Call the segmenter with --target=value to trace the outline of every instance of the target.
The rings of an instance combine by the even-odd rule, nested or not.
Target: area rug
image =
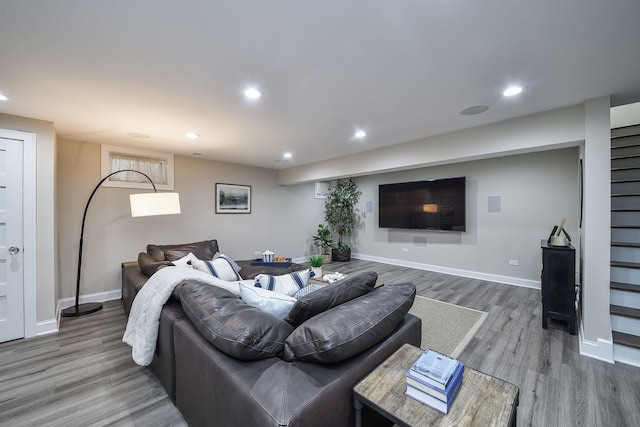
[[[421,349],[429,348],[452,357],[457,358],[473,337],[487,317],[488,313],[443,302],[420,296],[416,296],[414,303],[409,312],[422,319],[422,334]]]

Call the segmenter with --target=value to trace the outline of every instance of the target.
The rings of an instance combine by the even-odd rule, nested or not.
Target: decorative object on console
[[[362,193],[353,180],[349,178],[332,187],[325,202],[325,219],[330,229],[338,235],[337,247],[332,249],[332,260],[344,262],[351,260],[351,249],[344,239],[352,235],[356,222],[357,204]]]
[[[179,197],[178,193],[158,193],[154,183],[148,175],[136,170],[123,169],[111,173],[100,180],[91,193],[84,209],[79,244],[75,305],[62,310],[62,317],[71,317],[80,316],[98,311],[102,309],[102,304],[94,302],[80,304],[79,302],[81,275],[81,269],[83,249],[83,240],[84,230],[87,212],[91,201],[97,190],[107,179],[116,174],[123,172],[128,172],[139,173],[149,180],[153,188],[154,193],[131,194],[130,199],[131,213],[132,217],[172,214],[180,214],[180,208]]]

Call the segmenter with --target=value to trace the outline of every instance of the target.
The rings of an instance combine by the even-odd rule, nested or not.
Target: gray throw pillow
[[[320,289],[299,298],[290,311],[285,320],[294,326],[298,326],[307,320],[327,310],[370,292],[375,285],[378,277],[376,272],[371,271],[354,274],[332,284],[324,286]]]
[[[413,304],[416,292],[415,286],[410,283],[404,284],[381,286],[364,295],[317,315],[296,328],[286,339],[283,358],[286,362],[296,360],[320,363],[334,363],[348,359],[368,349],[388,336],[398,326]]]
[[[230,292],[219,287],[201,283],[195,280],[187,280],[182,283],[180,291],[180,301],[185,312],[191,321],[198,330],[214,347],[230,356],[245,360],[256,360],[276,356],[282,354],[284,341],[294,328],[286,322],[268,313],[247,304]]]

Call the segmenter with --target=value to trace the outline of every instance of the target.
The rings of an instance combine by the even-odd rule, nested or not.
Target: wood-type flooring
[[[371,270],[379,274],[378,283],[413,282],[422,296],[488,312],[489,316],[459,358],[468,366],[518,385],[521,393],[517,421],[518,426],[617,426],[640,426],[640,369],[622,364],[610,364],[579,355],[578,337],[569,334],[563,322],[551,321],[547,330],[542,329],[540,291],[531,289],[360,260],[347,263],[333,263],[324,266],[325,272],[338,271],[348,274]],[[61,319],[60,333],[0,344],[0,426],[184,426],[185,422],[149,369],[135,365],[131,359],[130,348],[120,341],[127,321],[120,301],[106,302],[103,311],[82,317]]]

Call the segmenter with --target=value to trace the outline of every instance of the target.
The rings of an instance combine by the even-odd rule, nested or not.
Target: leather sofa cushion
[[[415,286],[411,283],[390,285],[376,288],[364,296],[359,297],[317,315],[296,328],[285,340],[283,359],[287,361],[295,360],[324,363],[332,363],[347,360],[376,344],[392,333],[406,315],[413,304],[416,292]]]
[[[162,261],[156,261],[152,256],[146,253],[140,252],[138,258],[138,263],[142,272],[147,276],[151,276],[159,269],[168,266],[173,266],[174,264],[169,261],[164,260]]]
[[[366,294],[371,291],[375,285],[378,277],[377,273],[370,271],[356,274],[347,277],[330,285],[323,286],[322,288],[303,296],[299,298],[290,311],[285,320],[295,327],[299,326],[307,320],[321,313],[346,302]]]
[[[228,291],[218,287],[200,283],[196,281],[189,280],[182,283],[180,291],[180,298],[183,309],[196,328],[214,347],[230,356],[245,360],[256,360],[276,356],[282,354],[284,341],[294,328],[286,322],[253,306],[247,304]]]
[[[212,259],[219,250],[217,240],[213,239],[199,242],[171,245],[159,245],[151,244],[147,245],[147,253],[153,257],[156,261],[161,261],[166,260],[171,261],[179,259],[187,255],[191,252],[199,259]]]

